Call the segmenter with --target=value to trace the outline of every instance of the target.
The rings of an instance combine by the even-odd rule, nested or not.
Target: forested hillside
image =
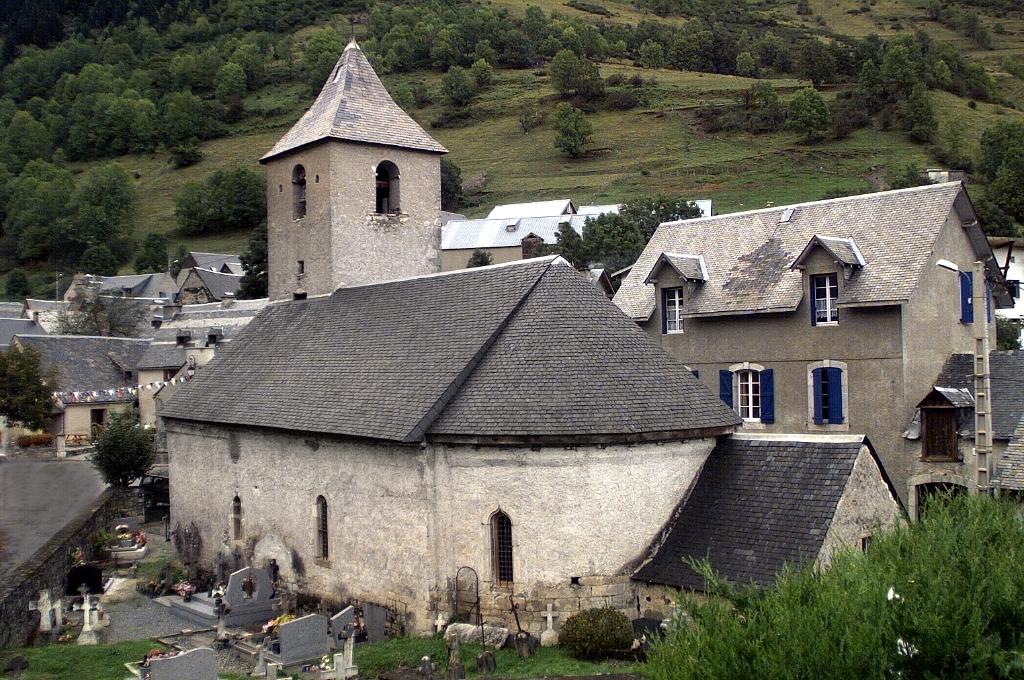
[[[0,277],[20,270],[10,296],[53,293],[53,272],[83,269],[103,273],[164,266],[182,244],[201,250],[242,250],[265,210],[258,159],[309,104],[353,30],[396,99],[452,152],[445,168],[445,206],[476,215],[497,202],[570,196],[580,202],[616,202],[656,195],[713,199],[718,213],[915,183],[922,167],[941,166],[972,170],[971,193],[991,232],[1015,233],[1024,211],[1024,3],[1019,0],[564,0],[386,2],[322,0],[0,0],[3,40],[0,56]]]

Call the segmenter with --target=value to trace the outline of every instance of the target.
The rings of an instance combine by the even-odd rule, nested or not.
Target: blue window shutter
[[[725,404],[731,408],[733,407],[733,389],[732,372],[727,370],[720,370],[719,373],[720,398]]]
[[[844,422],[843,415],[842,386],[842,379],[843,371],[838,368],[831,367],[827,369],[827,376],[829,396],[829,422],[833,424],[840,424]]]
[[[760,381],[760,419],[762,423],[774,423],[774,382],[772,369],[764,369],[759,373]]]
[[[812,369],[813,405],[813,415],[814,423],[819,424],[823,424],[822,409],[822,372],[824,369],[820,368]]]
[[[973,301],[972,297],[973,293],[973,272],[960,272],[961,308],[961,322],[966,324],[973,323],[974,319]]]
[[[667,334],[667,307],[668,293],[667,289],[662,289],[661,292],[662,330],[662,334]]]

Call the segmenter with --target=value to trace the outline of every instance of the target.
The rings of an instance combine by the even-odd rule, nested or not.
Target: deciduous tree
[[[155,457],[155,431],[142,426],[138,412],[134,410],[113,413],[96,442],[95,451],[91,458],[91,462],[109,485],[119,488],[125,488],[134,480],[140,478],[152,467]]]
[[[585,147],[593,138],[593,126],[586,116],[583,111],[567,103],[562,103],[556,108],[553,118],[553,125],[556,132],[555,147],[572,157],[577,158],[583,155]]]
[[[58,389],[55,375],[42,369],[39,354],[29,347],[22,349],[12,346],[6,351],[0,351],[0,415],[12,422],[20,423],[30,429],[42,429],[46,425],[49,415],[54,409],[52,393]]]

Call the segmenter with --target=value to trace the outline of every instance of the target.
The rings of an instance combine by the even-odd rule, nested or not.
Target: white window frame
[[[760,372],[765,370],[765,366],[747,361],[731,365],[728,368],[732,375],[733,407],[734,411],[743,418],[742,428],[747,430],[754,429],[758,430],[766,428],[766,425],[760,421]],[[749,418],[742,414],[740,392],[741,388],[740,379],[740,373],[748,371],[758,374],[758,416],[755,418]]]
[[[837,325],[839,321],[838,303],[840,294],[838,273],[811,274],[809,282],[811,294],[811,302],[814,307],[816,326],[828,326]],[[824,321],[818,319],[818,284],[820,280],[825,280],[824,293],[824,310],[828,320]],[[833,287],[831,284],[833,277],[835,281],[835,296],[831,295]]]
[[[738,413],[743,420],[749,422],[760,422],[761,416],[761,398],[760,371],[745,369],[736,373],[738,389],[736,398]]]
[[[683,315],[684,293],[683,288],[668,288],[664,297],[665,305],[664,313],[666,334],[679,334],[684,332],[682,313]]]

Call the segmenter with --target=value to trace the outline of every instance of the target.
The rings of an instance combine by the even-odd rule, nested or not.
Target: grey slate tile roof
[[[993,439],[1009,440],[1024,414],[1024,351],[995,351],[990,353],[990,368],[992,419]],[[946,361],[940,374],[935,383],[936,387],[967,389],[973,398],[974,390],[973,355],[964,353],[951,355]],[[970,430],[973,434],[973,418]]]
[[[38,352],[44,369],[56,368],[59,391],[78,391],[111,389],[137,385],[136,376],[128,378],[122,367],[135,367],[149,343],[148,339],[60,335],[43,336],[17,336],[17,342]]]
[[[12,337],[15,335],[46,335],[47,331],[31,319],[11,318],[0,318],[0,345],[5,346],[9,345]]]
[[[145,273],[134,275],[97,277],[101,294],[115,293],[128,295],[132,297],[141,298],[173,297],[177,289],[172,277],[165,273]]]
[[[219,271],[223,271],[225,267],[232,273],[242,273],[240,256],[236,254],[212,253],[193,251],[189,251],[186,256],[185,260],[182,264],[183,267],[199,267]]]
[[[242,275],[228,274],[201,268],[196,268],[192,270],[200,280],[215,300],[222,300],[227,294],[236,295],[241,283]]]
[[[847,266],[856,267],[864,266],[866,262],[852,238],[836,238],[815,234],[794,263],[795,266],[802,264],[806,257],[817,247],[824,248],[834,259]]]
[[[844,286],[844,305],[908,300],[932,251],[937,236],[963,188],[956,182],[688,220],[661,224],[613,299],[633,319],[648,319],[655,308],[654,287],[644,283],[659,256],[666,251],[704,256],[711,280],[687,300],[687,315],[706,315],[794,310],[802,298],[802,273],[791,269],[793,262],[814,235],[855,240],[868,265],[854,272]],[[979,230],[971,239],[981,239],[976,247],[987,247]],[[780,223],[784,211],[794,210],[789,221]]]
[[[536,437],[581,437],[608,432],[623,440],[645,433],[733,427],[739,419],[620,312],[587,279],[559,259],[548,257],[451,273],[341,289],[328,296],[271,304],[160,409],[164,417],[411,442],[430,436],[519,438]]]
[[[1009,444],[1001,459],[993,476],[995,482],[1000,488],[1024,491],[1024,417],[1022,417],[1016,428]]]
[[[705,265],[701,256],[674,254],[676,253],[662,253],[651,270],[648,281],[652,281],[662,266],[668,265],[672,267],[681,278],[691,281],[706,281],[708,277]]]
[[[136,363],[136,370],[149,370],[171,368],[179,368],[185,364],[186,360],[184,347],[179,347],[176,342],[160,342],[154,341],[149,344]]]
[[[716,572],[730,582],[770,586],[785,565],[813,562],[818,556],[840,500],[848,484],[856,460],[865,441],[840,441],[763,439],[732,437],[722,437],[706,462],[690,492],[670,520],[664,540],[650,561],[642,565],[632,577],[636,580],[698,590],[705,589],[704,579],[683,562],[683,558],[708,559]]]
[[[260,161],[265,162],[271,158],[306,145],[329,138],[440,153],[448,153],[446,149],[427,133],[393,101],[354,39],[346,48],[312,106]]]
[[[25,308],[24,302],[12,302],[0,301],[0,315],[4,318],[21,318]]]

